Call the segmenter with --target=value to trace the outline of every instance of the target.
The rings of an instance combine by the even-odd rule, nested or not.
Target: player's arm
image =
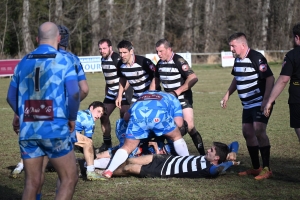
[[[18,89],[11,84],[10,84],[7,95],[7,101],[11,108],[13,109],[14,113],[18,115]]]
[[[80,101],[81,101],[86,98],[89,92],[89,89],[88,84],[86,80],[81,80],[80,82],[79,80],[80,95]]]
[[[231,161],[226,161],[228,162],[224,162],[218,165],[213,165],[210,169],[209,171],[211,175],[217,175],[222,172],[224,172],[230,167],[234,165],[239,165],[240,163],[241,162]]]
[[[227,156],[227,160],[231,160],[232,161],[236,160],[236,156],[238,152],[239,147],[239,143],[236,141],[235,141],[230,144],[228,146],[230,152]]]
[[[178,96],[182,93],[192,88],[198,81],[198,79],[195,73],[191,73],[193,74],[189,74],[184,84],[177,89],[173,91],[176,92],[177,96]]]
[[[116,101],[116,106],[119,108],[121,108],[121,105],[123,93],[125,91],[126,83],[127,81],[125,77],[120,77],[119,82],[119,89]]]
[[[269,117],[272,105],[272,104],[281,93],[284,89],[286,85],[290,80],[290,76],[282,75],[280,75],[275,84],[270,94],[268,101],[265,106],[264,109],[264,113],[266,117]]]
[[[226,93],[222,99],[220,103],[222,108],[226,108],[227,106],[227,102],[229,98],[230,95],[236,90],[237,82],[235,78],[234,77]]]
[[[75,60],[77,60],[78,72],[77,74],[78,78],[79,85],[80,91],[80,101],[81,101],[86,98],[89,92],[89,89],[86,78],[82,65],[80,62],[79,58],[76,56],[75,55]]]
[[[77,113],[79,108],[80,102],[80,96],[79,92],[78,81],[76,80],[70,80],[66,82],[66,89],[68,96],[68,102],[69,118],[69,123],[70,132],[73,132],[75,128],[75,121],[77,118]]]
[[[156,154],[160,154],[157,142],[153,141],[149,141],[148,144],[148,146],[153,146],[154,150],[155,150]]]
[[[273,75],[266,78],[266,83],[264,96],[263,101],[261,107],[261,111],[263,111],[265,106],[266,106],[267,103],[270,96],[270,94],[274,85],[274,81],[275,79]]]

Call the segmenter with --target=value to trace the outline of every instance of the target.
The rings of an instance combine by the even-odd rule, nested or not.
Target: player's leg
[[[294,129],[300,143],[300,104],[289,104],[290,118],[290,127]]]
[[[125,101],[122,101],[121,105],[120,114],[120,118],[123,118],[125,113],[129,110],[130,106],[130,105],[127,101],[123,100]]]
[[[38,189],[40,188],[41,182],[42,171],[43,163],[44,152],[43,151],[39,146],[37,140],[29,140],[25,141],[19,141],[21,154],[23,160],[25,175],[25,185],[23,193],[22,199],[36,199],[36,195],[38,194]]]
[[[294,128],[294,129],[300,143],[300,128]]]
[[[103,143],[101,147],[99,148],[99,152],[105,151],[106,150],[112,146],[111,135],[111,125],[109,117],[116,107],[115,102],[112,100],[106,99],[105,97],[103,104],[104,102],[105,109],[106,107],[105,112],[101,118],[100,117],[101,129],[103,133]]]
[[[158,112],[155,116],[159,116],[159,123],[153,123],[153,127],[152,130],[155,134],[156,136],[160,136],[164,135],[165,136],[173,141],[174,147],[175,150],[178,155],[183,156],[189,155],[189,152],[185,141],[182,136],[180,131],[175,123],[176,120],[177,122],[177,118],[182,118],[180,117],[175,117],[174,119],[170,113],[165,113],[163,110],[160,114],[158,110]]]
[[[260,173],[261,169],[259,159],[259,145],[255,133],[253,125],[254,118],[252,109],[243,109],[242,118],[242,132],[244,137],[246,141],[247,148],[251,159],[252,164],[252,168],[248,170],[239,173],[239,175],[243,176],[244,175],[257,175]]]
[[[107,169],[107,170],[104,171],[103,176],[109,178],[111,177],[113,172],[123,163],[125,162],[128,157],[128,156],[138,145],[140,141],[139,139],[132,139],[126,138],[126,139],[123,146],[119,149],[116,152],[112,160]]]
[[[41,199],[42,189],[45,179],[45,172],[47,165],[49,161],[49,158],[46,156],[44,156],[43,159],[43,164],[42,168],[41,181],[40,187],[38,189],[37,196],[36,200]]]
[[[127,162],[128,164],[132,164],[145,165],[150,164],[148,163],[152,162],[153,158],[153,155],[142,155],[144,156],[137,157],[133,157],[128,159]]]
[[[183,109],[183,113],[184,119],[188,125],[188,132],[196,148],[200,155],[205,155],[204,143],[203,142],[202,138],[200,134],[196,129],[194,123],[194,119],[193,108],[191,107],[184,107]]]
[[[254,123],[253,123],[255,134],[257,138],[259,145],[262,161],[263,165],[263,169],[258,176],[255,177],[256,180],[260,180],[262,179],[269,178],[272,174],[272,172],[270,168],[270,162],[269,164],[270,158],[270,148],[271,148],[269,139],[266,132],[268,121],[270,118],[272,111],[271,109],[269,117],[265,117],[264,113],[259,109],[261,108],[257,107],[255,112],[256,116]]]
[[[79,133],[76,133],[77,141],[74,145],[79,146],[83,148],[83,152],[87,167],[87,179],[90,180],[104,180],[103,177],[95,172],[94,159],[93,143],[91,139]]]
[[[185,156],[189,155],[189,153],[187,145],[184,139],[183,139],[179,129],[177,128],[179,127],[175,127],[175,129],[170,132],[166,133],[168,134],[163,134],[167,137],[170,138],[173,142],[176,153],[181,156]]]
[[[55,169],[57,173],[60,180],[60,185],[58,189],[57,187],[56,199],[71,199],[75,190],[75,187],[78,180],[78,175],[77,171],[76,160],[72,142],[70,137],[66,136],[65,138],[54,138],[41,140],[40,142],[45,152],[48,156],[51,163]]]

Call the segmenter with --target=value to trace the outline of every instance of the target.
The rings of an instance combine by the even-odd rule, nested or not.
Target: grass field
[[[74,199],[150,199],[268,199],[300,199],[300,162],[299,143],[293,129],[289,128],[289,114],[287,101],[288,95],[287,87],[276,102],[267,130],[271,144],[271,159],[270,163],[274,176],[270,180],[256,181],[252,176],[246,177],[239,177],[236,173],[252,166],[241,130],[241,115],[242,107],[236,93],[231,96],[226,110],[221,109],[219,103],[232,80],[231,68],[222,68],[218,65],[203,65],[192,67],[199,79],[198,83],[193,87],[195,124],[202,135],[206,149],[210,147],[213,141],[219,141],[227,143],[237,140],[240,144],[238,159],[242,165],[231,167],[227,174],[214,179],[155,179],[130,177],[116,178],[106,181],[91,182],[80,179],[77,185]],[[0,120],[1,124],[0,129],[0,159],[0,199],[21,199],[24,179],[24,173],[17,179],[9,179],[9,174],[19,160],[18,138],[12,130],[11,124],[13,113],[6,102],[7,89],[10,82],[10,78],[0,78]],[[90,91],[89,95],[82,103],[80,108],[84,109],[94,100],[104,100],[104,80],[102,73],[87,74]],[[56,173],[47,172],[43,191],[43,199],[54,199],[55,189]],[[100,122],[97,122],[94,140],[95,146],[100,146],[102,142],[102,134],[100,130]],[[197,152],[189,136],[185,136],[191,154],[196,154]],[[280,63],[271,65],[276,80],[281,68]],[[119,114],[116,109],[111,117],[112,125],[112,131]],[[112,144],[117,144],[115,136]]]

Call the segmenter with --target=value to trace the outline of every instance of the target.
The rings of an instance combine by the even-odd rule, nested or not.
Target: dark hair
[[[106,112],[106,108],[102,102],[98,101],[95,101],[91,103],[88,107],[89,110],[92,106],[94,110],[95,108],[99,107],[102,107],[103,109],[104,114]]]
[[[300,37],[300,23],[296,24],[293,28],[293,35],[296,36],[296,35]]]
[[[170,47],[171,49],[171,44],[165,39],[161,39],[156,42],[156,47],[158,47],[163,44],[165,48],[169,48]]]
[[[98,47],[100,43],[101,44],[106,42],[108,45],[108,46],[112,46],[112,42],[108,39],[104,39],[106,38],[99,40],[98,43]]]
[[[132,48],[133,50],[133,46],[131,42],[126,40],[123,40],[120,42],[119,43],[117,46],[118,49],[123,48],[125,48],[130,51]]]
[[[219,156],[218,164],[219,164],[225,161],[229,152],[229,149],[227,145],[223,143],[219,142],[213,142],[214,147],[215,145],[216,155]]]
[[[242,32],[237,32],[233,34],[228,38],[228,43],[232,41],[232,40],[239,39],[237,38],[244,37],[247,41],[247,39],[246,35]]]
[[[57,25],[59,32],[60,36],[61,34],[61,39],[59,45],[64,47],[66,48],[68,46],[69,42],[69,31],[67,27],[63,25]]]

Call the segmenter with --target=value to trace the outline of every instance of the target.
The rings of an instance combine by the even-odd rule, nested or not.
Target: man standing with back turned
[[[278,97],[285,87],[290,79],[289,94],[289,101],[288,99],[290,114],[290,127],[294,128],[295,131],[298,137],[300,143],[300,55],[300,22],[293,27],[294,43],[294,49],[288,52],[285,57],[282,65],[282,69],[280,75],[275,84],[273,88],[268,101],[265,107],[264,112],[268,118],[272,109],[272,102]]]
[[[263,113],[263,109],[266,104],[274,83],[274,77],[265,57],[260,53],[248,47],[246,36],[244,33],[239,32],[230,36],[228,41],[235,60],[231,73],[234,77],[228,90],[221,101],[221,107],[226,108],[229,97],[236,89],[237,91],[243,106],[242,121],[242,131],[245,139],[252,163],[253,168],[239,173],[240,176],[249,175],[254,175],[256,180],[260,180],[268,178],[273,174],[269,167],[270,153],[270,143],[266,131],[266,129],[269,118],[265,117]],[[259,150],[261,154],[263,164],[263,168],[261,168],[259,158]]]
[[[78,108],[79,108],[79,93],[78,80],[75,68],[71,61],[57,50],[60,39],[59,31],[56,24],[49,22],[45,22],[39,27],[37,40],[39,44],[38,48],[23,58],[16,68],[8,91],[7,100],[14,112],[19,116],[20,124],[19,142],[20,146],[21,156],[24,161],[25,171],[25,186],[22,199],[38,199],[37,192],[41,185],[41,179],[43,168],[43,156],[48,156],[51,162],[58,173],[61,183],[56,195],[56,199],[71,199],[73,195],[78,178],[75,155],[73,149],[73,145],[70,138],[70,133],[74,131]]]

